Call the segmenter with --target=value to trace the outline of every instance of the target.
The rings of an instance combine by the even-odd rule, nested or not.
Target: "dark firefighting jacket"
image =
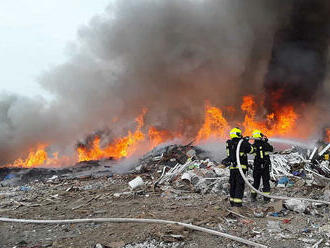
[[[238,169],[237,165],[236,152],[238,144],[241,139],[242,138],[232,138],[234,139],[227,140],[226,143],[226,148],[227,158],[223,160],[223,164],[230,167],[230,169]],[[240,150],[240,162],[242,166],[242,169],[247,169],[248,163],[248,159],[247,154],[249,153],[253,153],[253,147],[248,141],[244,139],[241,145]]]
[[[271,145],[265,140],[255,140],[254,145],[253,143],[255,157],[254,162],[254,169],[260,169],[265,167],[263,166],[269,166],[271,162],[270,163],[270,159],[269,155],[271,151],[272,153],[274,149],[272,145]]]

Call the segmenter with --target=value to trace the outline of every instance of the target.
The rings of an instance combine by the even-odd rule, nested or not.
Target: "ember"
[[[325,142],[330,143],[330,128],[327,128],[325,132],[326,132],[325,137]]]

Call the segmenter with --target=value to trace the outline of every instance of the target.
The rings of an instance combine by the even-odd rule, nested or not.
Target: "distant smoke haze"
[[[55,67],[42,74],[39,81],[43,88],[54,96],[54,100],[48,102],[44,99],[33,98],[2,94],[0,98],[0,153],[6,155],[0,157],[0,163],[11,161],[26,152],[38,143],[48,143],[69,152],[77,141],[96,130],[109,128],[114,137],[125,133],[127,129],[134,126],[134,118],[140,113],[143,107],[147,107],[146,123],[165,129],[174,130],[180,127],[188,138],[194,136],[203,121],[204,104],[207,99],[215,106],[222,107],[231,105],[239,108],[241,96],[249,94],[264,95],[264,80],[268,72],[273,52],[273,40],[277,31],[290,21],[290,15],[293,1],[236,0],[206,1],[180,0],[155,1],[143,0],[125,0],[109,6],[107,10],[107,15],[93,18],[88,26],[81,28],[78,33],[78,40],[71,50],[70,57],[66,63]],[[324,93],[323,99],[328,99],[329,93]],[[328,104],[330,100],[323,100]]]

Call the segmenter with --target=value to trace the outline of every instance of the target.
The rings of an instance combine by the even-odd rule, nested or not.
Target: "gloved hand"
[[[221,163],[223,165],[226,167],[230,166],[231,163],[228,158],[224,159],[223,159]]]

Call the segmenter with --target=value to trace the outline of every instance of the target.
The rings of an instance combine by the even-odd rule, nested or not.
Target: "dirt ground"
[[[229,212],[230,208],[225,195],[217,195],[213,194],[203,195],[186,191],[171,190],[155,193],[151,187],[141,192],[117,195],[116,193],[129,192],[128,181],[132,179],[135,175],[95,178],[83,178],[71,180],[53,180],[49,182],[34,182],[22,187],[0,187],[0,216],[5,217],[31,219],[64,219],[114,217],[131,218],[153,218],[179,221],[193,224],[220,231],[232,234],[272,247],[306,247],[311,246],[323,237],[323,241],[319,247],[329,247],[329,240],[325,233],[320,232],[319,228],[329,223],[329,210],[326,206],[317,208],[317,214],[301,214],[290,211],[283,217],[268,216],[259,218],[252,212],[264,211],[266,207],[261,198],[258,203],[246,203],[241,213],[244,217],[239,217]],[[240,243],[227,239],[200,232],[187,230],[177,226],[169,225],[117,223],[52,225],[48,224],[38,224],[0,223],[0,247],[93,247],[98,243],[111,247],[124,247],[129,244],[142,243],[147,240],[154,240],[178,247],[248,247]],[[275,222],[279,224],[280,230],[269,230],[269,222]],[[144,179],[149,176],[145,174]]]

